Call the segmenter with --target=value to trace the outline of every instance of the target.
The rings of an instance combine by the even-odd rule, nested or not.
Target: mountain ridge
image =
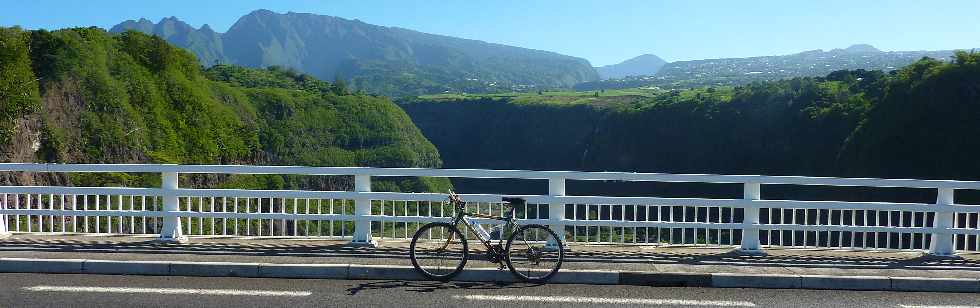
[[[195,29],[176,18],[168,17],[155,24],[145,19],[124,21],[109,31],[116,33],[131,30],[157,35],[178,46],[192,51],[205,66],[226,63],[255,67],[281,66],[300,70],[322,79],[348,79],[354,87],[373,93],[397,96],[452,92],[471,92],[541,88],[566,88],[580,82],[598,80],[598,75],[587,60],[549,51],[530,49],[476,40],[422,32],[404,28],[374,25],[355,19],[296,12],[278,13],[268,10],[257,10],[241,17],[224,33],[216,33],[207,25]]]
[[[573,87],[577,91],[587,91],[641,87],[657,87],[665,89],[683,89],[707,86],[737,86],[759,81],[771,81],[802,77],[819,77],[841,70],[870,70],[891,71],[910,64],[924,57],[947,61],[954,55],[955,50],[883,51],[869,44],[854,44],[844,48],[836,48],[829,50],[817,49],[782,55],[758,56],[735,58],[718,58],[678,61],[667,63],[660,68],[656,74],[605,79],[598,81],[580,83]]]

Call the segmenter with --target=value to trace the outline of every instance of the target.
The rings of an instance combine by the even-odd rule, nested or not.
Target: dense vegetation
[[[416,167],[439,167],[441,162],[435,148],[421,134],[404,112],[386,98],[352,93],[342,84],[333,84],[281,68],[255,69],[218,65],[203,72],[195,56],[156,37],[134,32],[113,35],[97,28],[80,28],[55,31],[25,31],[15,28],[0,29],[0,82],[3,123],[14,123],[13,127],[5,126],[0,155],[1,161],[28,161],[94,163],[283,164],[290,165]],[[348,185],[349,179],[306,177],[196,177],[192,181],[207,186],[243,186],[330,189]],[[98,184],[148,185],[158,180],[158,175],[135,176],[103,174],[53,180],[89,185]],[[446,188],[447,182],[427,179],[380,183],[383,189],[425,190]],[[31,180],[5,179],[9,182]]]
[[[17,28],[0,28],[0,79],[0,144],[6,144],[10,142],[13,134],[14,126],[14,120],[23,115],[28,113],[37,108],[39,99],[37,87],[37,79],[30,67],[28,55],[29,38],[24,32]]]
[[[742,86],[662,92],[649,99],[626,100],[612,96],[591,103],[575,104],[528,96],[517,98],[481,96],[432,97],[403,102],[403,107],[440,151],[447,167],[746,174],[963,179],[980,180],[980,165],[974,162],[980,151],[980,66],[978,54],[959,52],[949,63],[926,58],[890,74],[874,71],[837,71],[823,77],[752,83]],[[579,186],[580,194],[602,185]]]
[[[371,93],[393,96],[402,96],[452,92],[493,92],[532,88],[566,88],[580,82],[596,80],[598,76],[587,60],[554,53],[431,34],[393,27],[384,27],[336,17],[301,13],[278,14],[267,10],[257,10],[240,18],[226,33],[218,34],[205,26],[197,30],[171,16],[155,24],[146,20],[124,22],[112,28],[111,32],[134,30],[157,35],[196,54],[205,66],[221,63],[230,63],[251,67],[280,66],[294,68],[322,79],[332,80],[339,78],[349,80],[353,87]]]

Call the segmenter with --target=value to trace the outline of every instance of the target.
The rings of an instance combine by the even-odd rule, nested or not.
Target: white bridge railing
[[[15,233],[61,233],[150,234],[169,241],[181,241],[190,236],[325,237],[350,239],[353,243],[372,243],[376,238],[409,239],[421,224],[451,217],[453,209],[445,203],[446,194],[436,193],[371,192],[371,177],[426,177],[531,179],[549,181],[548,195],[524,195],[529,204],[517,210],[517,217],[526,222],[551,225],[567,242],[672,245],[736,246],[745,251],[757,251],[765,247],[926,250],[937,255],[980,250],[980,206],[954,203],[955,190],[980,190],[980,181],[831,178],[809,177],[550,171],[339,167],[124,164],[40,164],[0,163],[0,172],[89,173],[93,172],[160,173],[162,184],[159,188],[22,186],[0,186],[0,235]],[[566,195],[565,180],[720,183],[741,184],[745,190],[741,199],[581,196]],[[935,189],[936,204],[876,202],[766,200],[761,193],[764,185],[795,185],[889,187]],[[354,191],[207,189],[178,188],[180,174],[268,174],[354,177]],[[502,214],[501,195],[463,194],[468,210],[491,214]]]

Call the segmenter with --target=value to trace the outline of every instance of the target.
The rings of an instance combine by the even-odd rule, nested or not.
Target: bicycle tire
[[[433,280],[445,281],[449,280],[460,273],[463,269],[468,259],[468,246],[466,238],[455,225],[441,222],[437,222],[427,224],[421,227],[413,236],[410,247],[410,256],[414,269],[427,278]],[[449,229],[451,233],[458,237],[462,245],[462,257],[459,263],[452,272],[445,274],[434,274],[424,269],[419,263],[417,250],[420,238],[424,235],[426,231],[436,227],[444,227]],[[452,241],[450,238],[446,241]]]
[[[535,224],[531,224],[522,226],[515,232],[510,235],[507,242],[505,252],[505,259],[508,267],[513,275],[526,282],[539,283],[545,282],[552,278],[559,270],[562,264],[564,257],[564,245],[558,237],[556,233],[546,226]],[[529,229],[541,229],[555,239],[558,255],[555,265],[547,275],[538,277],[530,277],[521,272],[514,266],[512,258],[512,250],[515,239],[519,234],[523,234],[524,231]]]

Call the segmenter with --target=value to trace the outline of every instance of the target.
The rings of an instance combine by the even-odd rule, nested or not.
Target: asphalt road
[[[608,306],[659,307],[856,307],[951,308],[980,307],[980,294],[849,291],[688,288],[662,288],[633,286],[493,284],[483,283],[456,283],[381,281],[275,279],[239,278],[124,276],[51,274],[0,274],[0,307],[316,307],[347,307],[351,306],[386,307],[585,307]]]

